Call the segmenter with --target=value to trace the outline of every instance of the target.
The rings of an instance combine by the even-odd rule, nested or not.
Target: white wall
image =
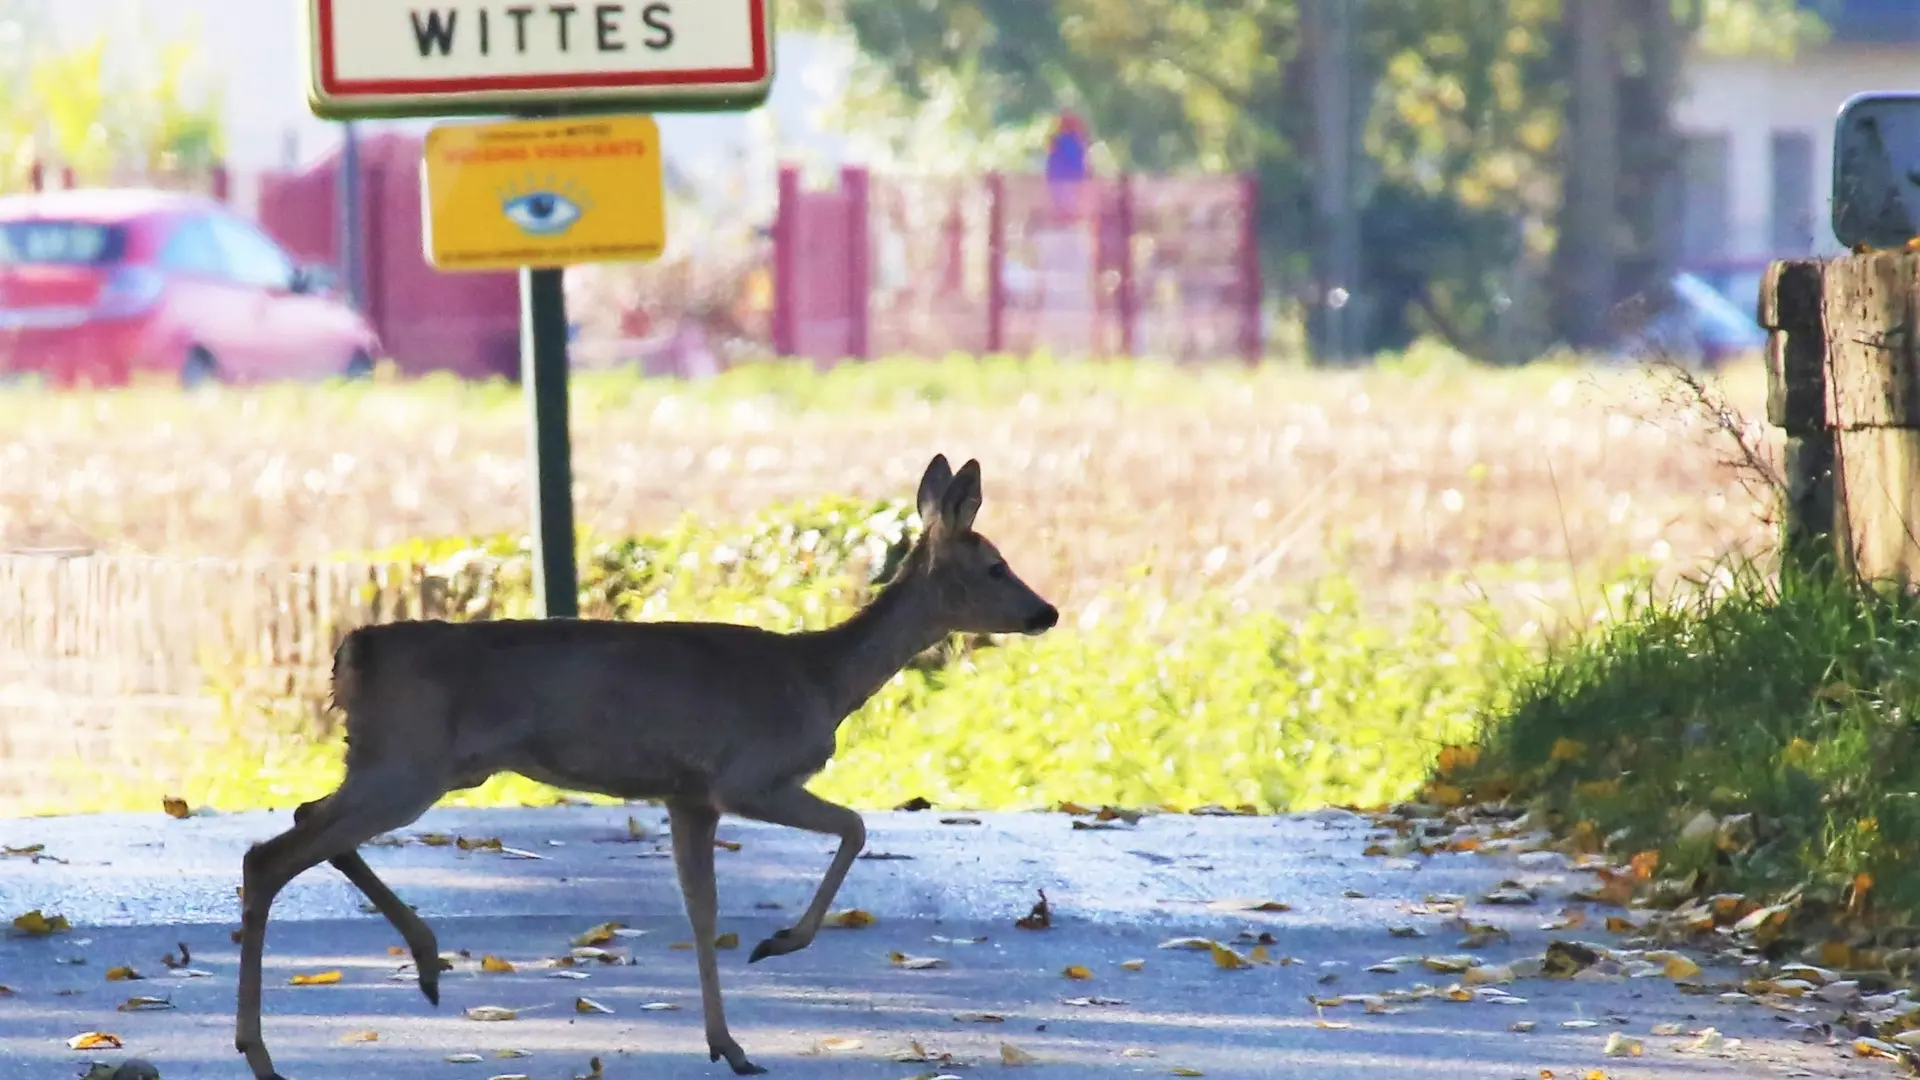
[[[1730,258],[1765,258],[1770,255],[1772,173],[1769,142],[1776,131],[1801,131],[1813,138],[1813,220],[1815,252],[1828,255],[1840,249],[1829,228],[1833,124],[1843,102],[1854,93],[1872,90],[1920,90],[1920,48],[1849,45],[1804,49],[1790,61],[1696,57],[1690,60],[1685,91],[1674,119],[1682,133],[1726,133],[1731,138],[1728,201]]]

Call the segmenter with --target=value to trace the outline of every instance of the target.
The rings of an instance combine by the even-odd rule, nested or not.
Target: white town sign
[[[318,116],[341,119],[375,116],[447,116],[528,111],[559,107],[661,111],[752,108],[766,99],[773,77],[771,0],[539,0],[442,0],[438,3],[404,0],[309,0],[310,106]]]

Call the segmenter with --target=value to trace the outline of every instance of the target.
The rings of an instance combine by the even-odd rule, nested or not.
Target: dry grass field
[[[1603,587],[1646,573],[1667,578],[1770,543],[1765,496],[1736,465],[1738,441],[1669,378],[1637,370],[1548,365],[1488,372],[1443,355],[1413,355],[1354,372],[973,360],[879,362],[818,373],[803,367],[750,367],[695,385],[604,372],[578,377],[573,392],[577,513],[590,538],[617,539],[694,520],[721,531],[776,506],[826,497],[906,498],[930,453],[982,459],[987,499],[980,526],[1069,617],[1061,637],[1005,649],[1007,669],[930,703],[928,687],[893,690],[843,733],[843,753],[821,783],[873,805],[919,793],[972,805],[1019,806],[1061,797],[1245,802],[1273,807],[1396,791],[1431,762],[1432,744],[1484,713],[1497,654],[1542,625],[1605,611]],[[163,387],[68,395],[27,391],[0,396],[0,552],[0,668],[0,810],[147,808],[166,790],[231,805],[279,805],[321,792],[338,750],[300,738],[250,742],[261,729],[318,707],[334,634],[373,613],[364,598],[392,587],[367,554],[418,539],[510,533],[525,526],[529,498],[524,405],[516,387],[427,381],[183,394]],[[1745,417],[1760,416],[1761,373],[1732,369],[1713,385]],[[986,789],[962,763],[989,753],[1006,783]],[[1308,589],[1336,578],[1359,605],[1351,611]],[[1489,600],[1503,641],[1472,624]],[[1203,735],[1220,746],[1214,759],[1181,750]],[[512,786],[484,789],[477,801],[525,797]],[[1341,740],[1365,740],[1370,755],[1340,757]],[[1753,422],[1744,433],[1772,454],[1770,433]]]
[[[1195,374],[1142,365],[1036,368],[959,360],[943,365],[897,361],[820,376],[747,371],[695,386],[596,374],[575,383],[576,506],[584,529],[605,537],[661,528],[683,514],[735,522],[772,504],[823,495],[905,496],[929,453],[982,458],[989,497],[983,522],[1028,577],[1072,603],[1120,586],[1177,592],[1224,587],[1255,595],[1338,568],[1355,574],[1373,600],[1390,604],[1461,575],[1517,597],[1564,587],[1571,573],[1609,575],[1631,561],[1686,566],[1767,540],[1760,504],[1727,464],[1732,444],[1666,383],[1641,371],[1545,367],[1497,373],[1444,363],[1345,373],[1223,368]],[[417,538],[510,531],[525,526],[529,494],[523,407],[515,389],[428,381],[408,385],[225,392],[189,397],[166,390],[0,397],[0,550],[67,548],[174,556],[315,560]],[[1760,372],[1740,367],[1716,381],[1748,417],[1760,416]]]

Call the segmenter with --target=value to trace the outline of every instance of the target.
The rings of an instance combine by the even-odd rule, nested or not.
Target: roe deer
[[[803,786],[834,754],[837,726],[918,654],[956,632],[1040,634],[1057,624],[1059,611],[1015,576],[992,543],[971,529],[982,500],[979,465],[971,459],[955,474],[943,456],[934,456],[920,481],[916,505],[925,528],[892,579],[859,613],[829,629],[784,634],[736,624],[592,620],[416,621],[362,627],[346,635],[334,656],[333,693],[347,721],[346,773],[336,792],[296,809],[290,829],[249,849],[244,859],[236,1044],[257,1080],[277,1080],[261,1031],[262,958],[269,909],[277,893],[299,874],[327,860],[375,905],[410,947],[421,991],[437,1006],[440,965],[435,934],[372,871],[355,849],[380,833],[405,827],[446,795],[509,771],[562,787],[628,799],[661,798],[669,811],[674,861],[693,933],[710,1061],[724,1057],[735,1074],[762,1073],[730,1034],[724,1015],[716,955],[715,829],[722,812],[838,837],[840,843],[804,915],[756,946],[749,962],[802,950],[811,943],[866,838],[860,814],[811,794]]]

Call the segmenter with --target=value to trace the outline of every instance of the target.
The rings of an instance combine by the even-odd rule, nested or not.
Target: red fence
[[[517,275],[511,272],[439,273],[423,257],[420,177],[422,139],[399,133],[380,133],[359,143],[363,273],[368,317],[397,366],[408,374],[444,369],[467,377],[518,376],[519,306]],[[337,150],[304,170],[262,176],[258,214],[263,227],[298,257],[339,266],[336,187],[341,169]]]
[[[1080,355],[1159,355],[1187,361],[1236,356],[1255,363],[1261,354],[1261,286],[1253,178],[1233,175],[1172,178],[1137,176],[1052,185],[1042,177],[993,175],[972,180],[872,178],[864,169],[844,169],[835,190],[804,189],[796,169],[784,168],[775,231],[774,347],[777,353],[828,362],[893,353],[936,355],[949,351],[1029,353],[1041,349]]]

